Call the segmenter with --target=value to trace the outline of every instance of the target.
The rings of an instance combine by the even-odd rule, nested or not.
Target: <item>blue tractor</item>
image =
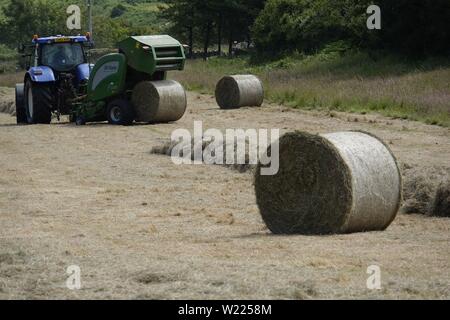
[[[72,113],[70,101],[86,94],[86,89],[92,67],[88,61],[87,51],[92,45],[89,35],[84,36],[54,36],[41,38],[34,36],[31,45],[22,45],[20,50],[24,57],[28,58],[24,83],[16,85],[16,115],[18,124],[50,124],[53,113],[59,120],[60,115],[71,115]]]

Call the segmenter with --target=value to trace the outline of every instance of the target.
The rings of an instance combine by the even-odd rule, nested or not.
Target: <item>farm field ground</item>
[[[173,124],[115,127],[102,123],[78,127],[63,120],[50,125],[16,126],[14,117],[0,113],[0,299],[277,299],[378,298],[395,299],[399,298],[450,299],[450,219],[401,214],[386,231],[329,236],[274,236],[267,230],[260,217],[256,204],[251,174],[238,172],[222,166],[193,165],[175,166],[169,157],[151,154],[149,150],[169,139],[173,129],[184,128],[192,131],[194,121],[203,120],[204,129],[211,128],[280,128],[282,132],[297,130],[319,133],[347,130],[363,130],[376,134],[388,143],[402,165],[417,169],[433,167],[450,168],[450,132],[448,128],[374,115],[360,115],[341,112],[303,111],[267,103],[263,107],[221,111],[212,96],[188,92],[188,111],[182,120]],[[81,268],[82,290],[71,291],[66,288],[66,268],[74,264]],[[367,268],[373,264],[381,267],[382,290],[367,290]]]

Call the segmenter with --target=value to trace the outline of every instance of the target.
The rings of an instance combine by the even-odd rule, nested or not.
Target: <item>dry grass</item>
[[[15,103],[14,90],[11,88],[0,87],[0,113],[7,113],[16,115],[15,114]]]
[[[226,164],[227,144],[224,140],[223,147],[223,156],[222,160],[216,157],[224,166],[241,173],[253,173],[256,169],[256,165],[250,163],[249,147],[248,140],[246,140],[245,163],[239,164]],[[179,143],[175,141],[166,140],[163,144],[153,147],[150,152],[152,154],[168,156],[172,156],[172,152],[174,148]],[[193,150],[197,149],[201,149],[202,154],[208,146],[209,146],[211,142],[202,141],[201,146],[200,143],[195,143],[193,138],[190,143],[190,149],[191,151],[190,158],[193,162],[195,159]],[[233,145],[232,143],[231,146],[233,148],[235,156],[235,160],[237,160],[236,156],[238,152],[238,148],[235,140]],[[186,143],[189,145],[189,142]]]
[[[269,100],[295,108],[310,109],[322,109],[355,112],[359,113],[378,112],[391,117],[423,121],[430,124],[437,124],[450,127],[450,69],[447,61],[432,60],[421,63],[408,63],[393,59],[383,59],[376,61],[361,53],[353,56],[341,57],[321,55],[314,57],[296,59],[292,58],[265,65],[250,65],[246,59],[233,60],[212,58],[208,62],[198,61],[188,61],[186,72],[172,74],[174,78],[184,83],[187,87],[198,91],[212,93],[218,80],[225,74],[250,73],[258,75],[265,82],[266,96]]]
[[[151,148],[161,144],[161,138],[169,138],[174,129],[184,128],[191,129],[194,120],[202,120],[207,128],[275,128],[313,132],[356,130],[370,131],[388,141],[401,162],[416,167],[436,165],[447,166],[450,155],[449,131],[445,128],[369,115],[363,116],[352,115],[358,122],[346,120],[350,115],[337,112],[333,118],[322,112],[307,112],[266,104],[261,108],[247,108],[223,111],[217,107],[213,97],[188,92],[189,110],[178,123],[125,127],[95,124],[79,127],[69,123],[29,126],[15,126],[15,118],[0,113],[0,299],[230,299],[276,299],[379,298],[392,299],[407,298],[448,299],[450,295],[449,259],[450,219],[426,217],[421,215],[400,215],[387,231],[322,237],[293,236],[272,236],[261,220],[256,204],[252,176],[217,166],[175,166],[170,158],[149,154]],[[81,266],[82,289],[73,291],[66,288],[66,268],[71,265]],[[367,266],[378,264],[382,271],[382,290],[367,290]]]
[[[8,73],[0,74],[0,87],[8,87],[13,88],[18,83],[23,83],[24,77],[25,72],[19,72],[15,73]]]

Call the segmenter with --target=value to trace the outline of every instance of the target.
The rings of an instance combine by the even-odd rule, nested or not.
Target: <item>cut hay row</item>
[[[257,169],[255,175],[255,186],[257,201],[263,219],[272,232],[278,234],[327,234],[385,230],[395,218],[401,203],[402,185],[400,172],[395,159],[387,146],[374,136],[360,132],[346,132],[321,135],[315,135],[299,132],[285,134],[279,141],[280,155],[280,169],[277,175],[271,176],[261,176],[261,164]]]
[[[14,101],[7,101],[3,100],[0,96],[0,113],[7,113],[13,115],[15,114],[15,105]]]
[[[223,149],[223,157],[222,162],[224,166],[237,171],[241,173],[251,172],[256,169],[256,165],[250,164],[249,157],[249,148],[248,141],[246,141],[245,164],[226,164],[226,160],[227,152],[226,154],[227,147],[230,147],[230,144],[227,144],[224,140]],[[178,143],[173,141],[168,140],[160,145],[152,148],[151,154],[156,154],[160,155],[171,156],[173,150]],[[202,143],[195,143],[193,138],[189,146],[189,141],[187,144],[188,149],[192,150],[189,158],[194,162],[195,150],[199,150],[202,154],[212,142],[208,142],[202,141]],[[238,148],[236,141],[231,147],[234,151],[236,156]]]
[[[14,92],[12,89],[8,88],[0,88],[0,113],[7,113],[13,115],[15,115],[15,107]]]
[[[408,167],[403,169],[403,188],[404,200],[402,210],[403,213],[425,214],[426,215],[440,217],[450,217],[450,168],[428,168],[413,169]],[[167,140],[160,145],[153,148],[150,153],[160,155],[171,156],[173,149],[178,143]],[[227,167],[242,173],[253,172],[256,170],[256,166],[248,163],[249,156],[247,151],[246,156],[246,164],[236,165],[223,165]],[[205,150],[209,143],[203,142],[201,145],[201,151]],[[193,139],[191,145],[192,150],[200,147],[200,145],[195,146]],[[226,146],[224,143],[224,159],[226,156]],[[191,160],[194,160],[194,153],[191,153]],[[234,148],[236,152],[236,144]]]
[[[236,75],[232,76],[226,76],[221,79],[216,86],[215,93],[216,100],[221,109],[230,109],[251,106],[261,106],[264,100],[264,89],[261,80],[255,76],[251,75]]]
[[[433,200],[431,204],[431,208],[429,213],[431,216],[444,217],[450,217],[450,180],[439,185],[437,189]]]

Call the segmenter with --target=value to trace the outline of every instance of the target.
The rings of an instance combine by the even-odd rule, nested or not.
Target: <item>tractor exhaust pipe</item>
[[[88,0],[88,6],[89,24],[89,32],[91,37],[91,41],[93,41],[93,21],[92,12],[93,4],[93,0]]]

